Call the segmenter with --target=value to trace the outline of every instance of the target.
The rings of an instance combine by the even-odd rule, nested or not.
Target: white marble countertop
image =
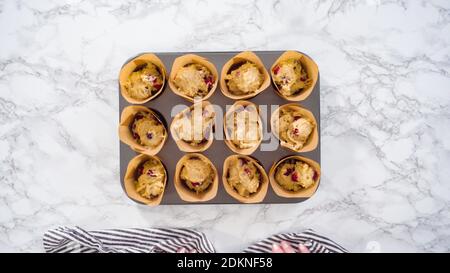
[[[446,0],[422,1],[309,1],[231,1],[227,4],[216,1],[25,1],[0,0],[0,200],[0,251],[43,251],[41,237],[46,229],[61,225],[77,225],[87,229],[122,227],[147,227],[160,226],[193,227],[205,232],[219,251],[240,251],[251,242],[273,233],[311,228],[330,237],[352,251],[450,251],[450,2]],[[293,205],[257,205],[163,206],[151,208],[136,205],[125,196],[119,184],[118,98],[117,79],[119,68],[128,57],[142,51],[220,51],[245,49],[256,50],[296,49],[306,52],[316,60],[321,71],[322,173],[321,185],[315,196],[306,202]]]

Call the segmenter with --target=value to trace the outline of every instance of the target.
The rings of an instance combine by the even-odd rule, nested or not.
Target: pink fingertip
[[[310,251],[305,245],[301,244],[299,244],[299,248],[298,246],[300,253],[310,253]]]
[[[283,249],[277,244],[275,242],[272,246],[272,252],[275,253],[284,253]]]
[[[281,243],[281,247],[282,247],[285,253],[295,253],[295,251],[290,245],[290,244],[285,241],[282,241]]]

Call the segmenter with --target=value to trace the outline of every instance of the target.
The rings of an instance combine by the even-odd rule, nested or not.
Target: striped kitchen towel
[[[273,244],[279,244],[283,241],[286,241],[293,249],[297,250],[299,243],[303,244],[308,248],[311,253],[346,253],[347,250],[335,242],[328,238],[320,235],[310,229],[303,232],[297,233],[285,233],[273,235],[250,246],[243,251],[245,253],[271,253]]]
[[[45,251],[52,253],[162,253],[160,252],[173,253],[178,252],[182,249],[203,253],[214,253],[215,250],[212,244],[203,233],[194,230],[178,228],[165,229],[163,228],[143,228],[113,229],[90,231],[86,231],[78,227],[71,228],[67,227],[57,227],[59,228],[48,230],[44,235],[43,242]],[[250,246],[243,251],[245,253],[268,253],[272,252],[272,245],[284,241],[288,242],[293,249],[297,249],[299,242],[303,244],[313,253],[342,253],[347,252],[347,250],[331,240],[323,236],[319,235],[312,230],[307,230],[300,233],[286,233],[273,235]]]
[[[173,253],[178,251],[182,248],[192,250],[201,253],[212,253],[216,251],[213,246],[203,233],[193,230],[178,228],[167,229],[161,228],[141,228],[119,229],[113,229],[90,231],[86,231],[78,227],[71,228],[67,227],[57,227],[59,228],[48,230],[44,235],[43,242],[45,251],[52,253],[149,253],[166,252]]]

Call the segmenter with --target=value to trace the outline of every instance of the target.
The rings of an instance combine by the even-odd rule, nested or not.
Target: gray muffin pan
[[[203,154],[210,159],[217,169],[219,177],[219,185],[216,197],[209,201],[198,203],[189,203],[180,199],[175,189],[174,180],[175,166],[184,153],[179,150],[174,140],[170,135],[169,127],[173,117],[171,112],[173,106],[182,104],[188,106],[193,104],[171,91],[169,86],[166,82],[163,92],[159,96],[143,105],[159,113],[162,117],[170,136],[162,149],[157,155],[162,161],[168,172],[168,178],[165,192],[160,205],[183,205],[190,204],[194,205],[209,204],[242,204],[230,196],[224,189],[222,179],[223,163],[226,157],[233,154],[223,141],[215,139],[212,145]],[[261,113],[265,138],[259,147],[251,156],[259,160],[268,174],[272,165],[279,160],[288,155],[299,155],[312,159],[320,164],[321,157],[320,152],[321,148],[320,141],[320,75],[311,94],[303,101],[297,104],[311,111],[314,115],[317,123],[319,135],[319,142],[317,148],[311,152],[297,153],[278,146],[274,151],[261,151],[261,147],[278,140],[270,134],[270,115],[277,107],[291,102],[284,99],[277,95],[273,83],[265,90],[255,97],[248,100],[260,106],[267,106],[267,111]],[[172,63],[178,57],[190,53],[205,57],[216,66],[219,76],[223,65],[239,52],[179,52],[175,53],[155,53],[163,62],[167,70],[167,78],[170,73]],[[129,161],[138,154],[124,143],[120,142],[120,169],[121,185],[124,190],[124,184],[123,180]],[[262,203],[296,203],[304,201],[309,198],[286,198],[277,196],[270,186]],[[253,51],[262,61],[270,75],[270,67],[284,51]],[[218,84],[216,91],[208,100],[211,104],[222,106],[223,114],[227,111],[226,105],[232,105],[235,101],[226,97],[222,93]],[[131,105],[119,93],[119,117],[124,107]],[[219,125],[214,129],[223,131],[223,127]],[[126,61],[127,64],[131,59],[145,53],[141,53]]]

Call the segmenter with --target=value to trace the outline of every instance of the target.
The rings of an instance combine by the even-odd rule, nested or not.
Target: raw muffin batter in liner
[[[191,102],[208,99],[213,93],[217,87],[218,77],[217,70],[214,65],[205,58],[192,54],[188,54],[180,57],[176,58],[173,64],[170,76],[169,83],[172,91],[176,94],[186,99]]]
[[[240,154],[244,154],[248,155],[254,152],[260,144],[262,140],[262,122],[255,104],[247,101],[237,101],[228,111],[225,116],[224,127],[226,139],[225,144],[233,151]]]
[[[157,66],[150,62],[146,62],[145,64],[141,65],[134,70],[130,75],[124,85],[126,91],[131,98],[138,100],[144,100],[154,95],[162,88],[164,79]]]
[[[285,161],[278,166],[275,174],[275,178],[278,184],[286,190],[296,192],[302,189],[308,188],[315,182],[317,178],[317,174],[313,168],[306,163],[299,160],[292,159]]]
[[[150,112],[140,111],[134,117],[134,122],[130,125],[133,137],[140,145],[151,148],[154,148],[160,145],[164,140],[166,136],[166,131],[162,123]]]
[[[279,140],[281,145],[297,152],[305,152],[310,151],[316,148],[318,144],[318,137],[316,121],[312,113],[296,104],[292,103],[281,106],[272,114],[271,121],[271,125],[272,131]]]
[[[166,70],[161,60],[154,54],[146,53],[148,54],[142,54],[125,64],[122,68],[119,75],[119,82],[121,94],[129,103],[136,104],[142,104],[155,98],[163,91],[166,78]]]
[[[171,131],[172,135],[181,151],[192,152],[204,151],[212,144],[213,138],[213,130],[215,122],[215,114],[214,109],[210,103],[204,100],[203,102],[197,103],[177,114],[174,118],[171,125]]]
[[[279,131],[280,139],[284,141],[292,146],[294,150],[300,150],[304,145],[308,139],[314,129],[315,125],[312,121],[305,117],[298,111],[289,108],[287,109],[280,109],[279,127]]]
[[[217,170],[208,158],[201,154],[195,153],[189,153],[182,157],[177,164],[175,175],[175,187],[182,200],[194,202],[211,200],[216,195],[218,187],[218,183]]]
[[[263,74],[255,64],[251,62],[247,61],[239,65],[233,70],[230,71],[225,77],[226,83],[230,92],[235,95],[246,95],[254,93],[259,89],[263,82]]]
[[[150,199],[157,197],[162,194],[165,186],[166,176],[165,168],[160,161],[154,158],[150,158],[138,167],[136,171],[136,190],[141,196],[145,198]]]
[[[132,105],[124,108],[122,112],[120,120],[119,133],[120,140],[129,146],[135,151],[149,155],[155,155],[161,150],[167,138],[167,132],[166,128],[156,112],[144,106]]]
[[[238,54],[225,63],[222,69],[220,82],[221,90],[224,95],[232,99],[248,99],[254,97],[258,94],[266,89],[270,84],[270,77],[261,60],[254,52],[246,51]]]
[[[301,101],[306,99],[312,92],[318,80],[318,73],[319,75],[317,64],[309,57],[297,51],[286,51],[278,58],[272,66],[270,71],[272,80],[279,96],[291,101]]]
[[[277,195],[290,198],[305,197],[310,197],[315,191],[317,189],[320,178],[320,167],[318,163],[310,159],[299,156],[289,156],[282,159],[273,165],[269,174],[271,185]]]
[[[124,185],[125,191],[130,198],[138,202],[152,206],[159,205],[163,197],[167,180],[167,172],[161,160],[156,156],[151,156],[144,154],[140,154],[130,160],[124,178]]]
[[[250,156],[240,155],[231,155],[225,160],[223,168],[223,181],[225,190],[234,198],[243,203],[254,203],[261,202],[264,198],[266,194],[268,186],[268,178],[264,169],[259,162]]]
[[[281,94],[288,97],[294,95],[299,92],[308,87],[312,84],[312,80],[308,76],[306,69],[304,69],[299,59],[287,59],[277,64],[271,71],[273,80]]]
[[[196,63],[192,63],[182,67],[178,71],[174,79],[174,83],[177,87],[179,92],[191,98],[198,97],[202,98],[206,96],[209,92],[213,86],[214,80],[212,73],[204,66]]]

